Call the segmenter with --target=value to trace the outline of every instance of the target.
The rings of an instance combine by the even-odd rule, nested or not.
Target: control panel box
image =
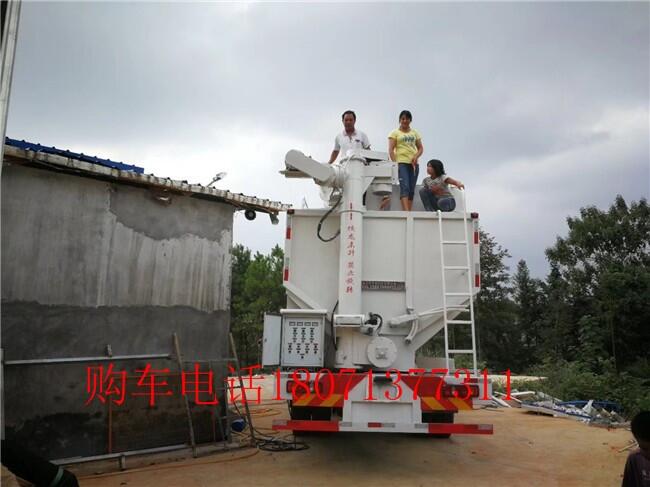
[[[327,310],[315,310],[283,309],[282,313],[281,366],[310,367],[322,367],[324,363],[324,351],[325,329]]]
[[[278,366],[280,364],[282,317],[280,315],[270,314],[265,314],[264,317],[263,340],[262,355],[262,366]]]

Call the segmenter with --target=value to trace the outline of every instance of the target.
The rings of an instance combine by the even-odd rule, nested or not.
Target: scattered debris
[[[622,453],[623,452],[637,447],[638,445],[637,441],[635,439],[631,439],[628,444],[628,445],[618,450],[618,453]]]
[[[611,401],[587,400],[564,401],[539,391],[512,391],[509,398],[504,394],[495,391],[492,398],[494,405],[504,407],[519,407],[538,414],[542,414],[554,417],[566,417],[578,420],[596,426],[610,428],[622,428],[629,427],[629,423],[621,416],[622,408],[619,404]]]
[[[492,398],[493,401],[498,405],[504,407],[510,408],[511,406],[509,403],[497,396],[499,395],[503,397],[504,395],[500,393],[496,392],[495,392],[493,397]]]
[[[511,392],[511,397],[515,398],[520,401],[526,400],[531,398],[539,394],[540,393],[538,393],[534,391],[524,391],[520,392],[514,391],[516,392]]]
[[[494,392],[495,397],[492,398],[500,405],[504,407],[514,407],[518,408],[521,407],[522,401],[512,396],[509,399],[505,394],[498,392]]]
[[[575,406],[580,408],[584,408],[587,404],[591,402],[593,406],[599,409],[606,409],[618,413],[622,413],[622,408],[619,404],[612,401],[598,401],[590,400],[592,401],[582,400],[577,400],[573,401],[566,401],[559,403],[562,405],[570,405]]]

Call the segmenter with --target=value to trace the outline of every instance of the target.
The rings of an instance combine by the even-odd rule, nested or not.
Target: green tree
[[[557,363],[561,360],[569,360],[576,355],[578,343],[577,333],[573,326],[572,313],[571,307],[567,297],[567,283],[562,277],[557,265],[551,263],[551,269],[544,285],[544,294],[543,311],[541,316],[540,347],[541,356],[551,362]]]
[[[495,238],[481,229],[480,240],[481,290],[476,300],[476,325],[479,360],[485,362],[490,370],[497,372],[509,368],[516,370],[520,367],[523,353],[515,326],[515,306],[510,298],[511,290],[509,285],[510,277],[504,259],[510,257],[508,251],[496,242]]]
[[[246,330],[245,315],[247,308],[247,302],[243,291],[246,273],[251,261],[251,251],[240,244],[236,244],[232,249],[231,256],[232,260],[231,269],[232,278],[231,285],[231,329],[236,345],[238,353],[243,361],[244,357],[248,358],[248,341],[246,337]]]
[[[515,314],[517,329],[521,342],[521,347],[524,352],[522,359],[524,363],[520,364],[527,368],[537,363],[541,357],[541,351],[539,347],[541,341],[540,336],[542,316],[545,309],[543,285],[539,279],[531,278],[529,270],[525,260],[520,260],[517,265],[517,269],[513,279],[513,298],[516,308]]]
[[[650,209],[645,198],[628,206],[620,194],[607,212],[592,206],[581,208],[579,217],[567,219],[569,230],[567,237],[557,239],[556,244],[546,252],[549,261],[565,284],[568,318],[574,326],[571,335],[577,338],[575,349],[582,361],[588,364],[593,372],[603,371],[603,364],[611,358],[616,370],[621,370],[647,357],[647,345],[650,341],[650,327],[646,326],[650,318]]]
[[[261,357],[261,342],[263,331],[263,318],[265,313],[276,313],[285,305],[285,293],[282,285],[283,253],[282,249],[276,245],[267,256],[257,252],[251,259],[251,251],[240,245],[233,247],[232,315],[231,323],[233,334],[242,364],[247,365],[259,364]]]

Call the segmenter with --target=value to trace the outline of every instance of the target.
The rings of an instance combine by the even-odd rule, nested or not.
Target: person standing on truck
[[[423,180],[423,184],[420,190],[420,197],[426,211],[438,211],[449,212],[454,210],[456,206],[455,200],[449,189],[449,184],[453,185],[460,189],[464,189],[464,184],[446,175],[443,163],[439,160],[433,159],[427,162],[427,170],[428,176]]]
[[[400,186],[400,198],[402,210],[407,211],[411,211],[419,170],[418,161],[423,152],[423,147],[420,135],[418,131],[410,127],[412,116],[411,112],[407,110],[403,110],[399,115],[399,127],[391,132],[388,136],[389,148],[389,156],[391,160],[398,163],[398,175]]]
[[[367,135],[363,132],[355,129],[356,117],[355,111],[347,110],[342,115],[342,120],[344,127],[344,131],[335,137],[334,149],[332,151],[329,162],[331,164],[337,159],[338,155],[343,152],[344,157],[348,150],[355,149],[370,149],[370,143]]]

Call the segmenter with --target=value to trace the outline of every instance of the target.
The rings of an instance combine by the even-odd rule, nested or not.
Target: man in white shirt
[[[342,116],[342,120],[344,127],[344,131],[336,136],[333,150],[330,157],[329,164],[333,163],[341,152],[345,155],[348,150],[357,148],[364,149],[370,149],[370,144],[367,135],[359,130],[355,130],[356,114],[351,110],[346,110]]]

